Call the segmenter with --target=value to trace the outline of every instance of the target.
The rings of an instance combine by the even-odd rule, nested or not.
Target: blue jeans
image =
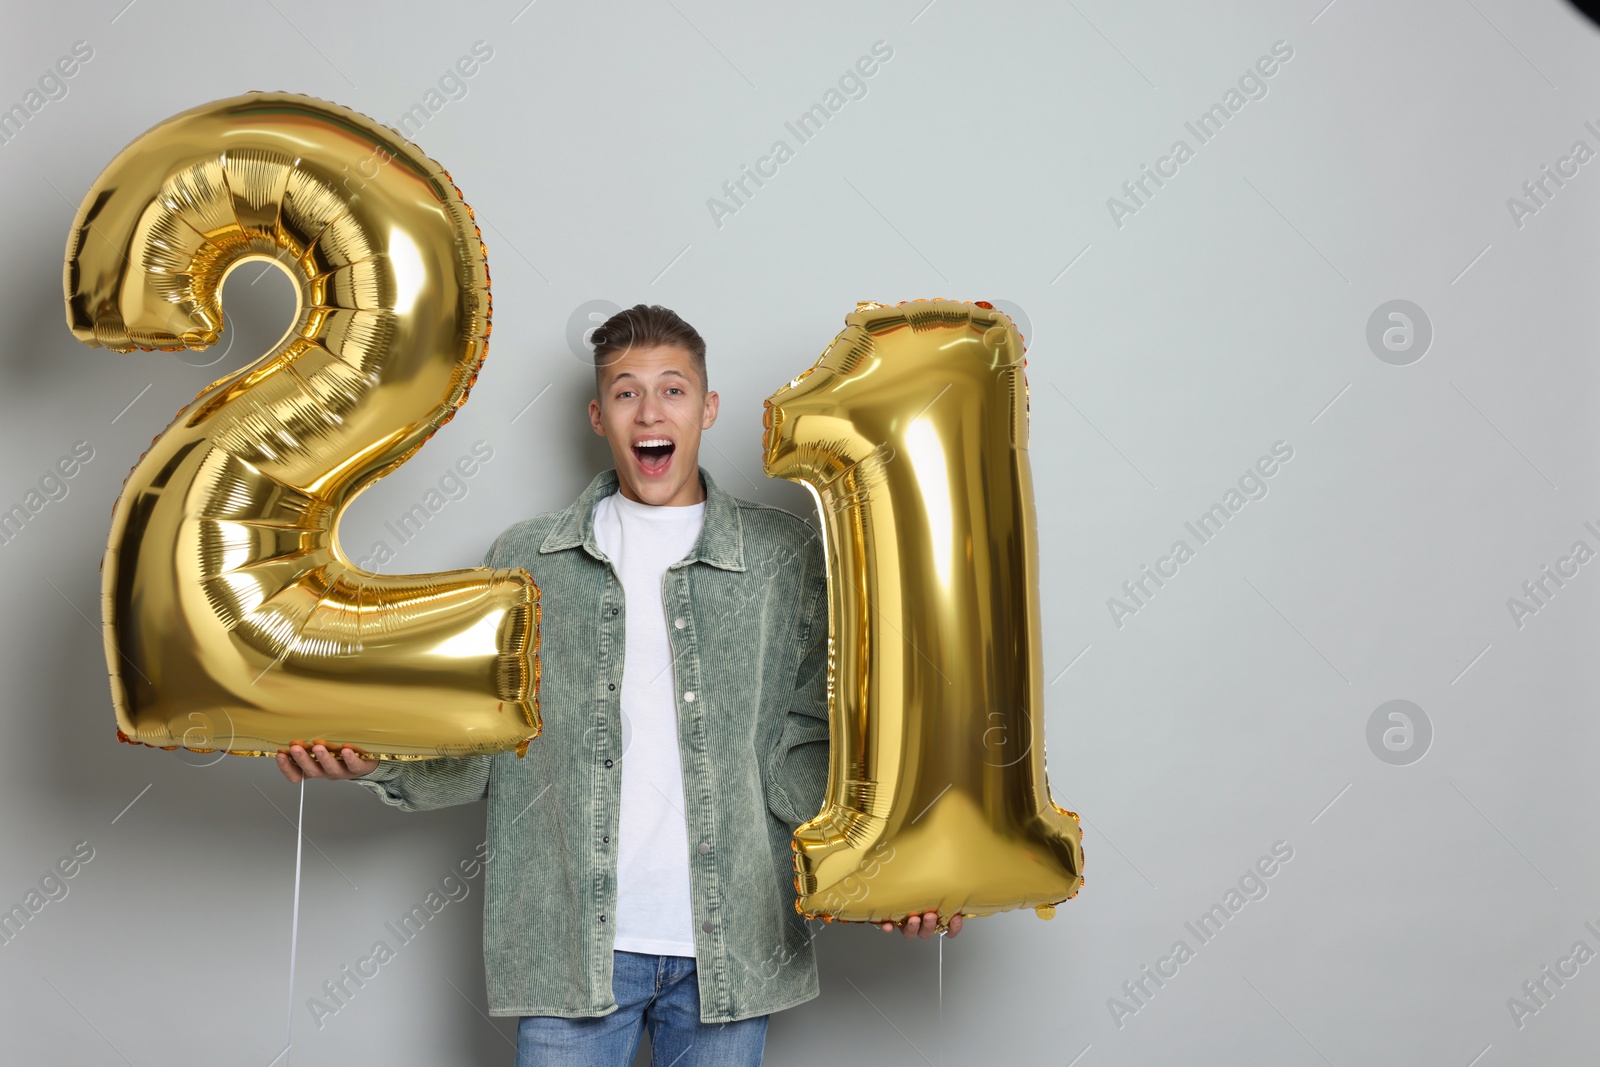
[[[614,954],[613,995],[619,1009],[605,1016],[574,1018],[526,1015],[519,1020],[517,1067],[630,1067],[647,1026],[652,1046],[652,1067],[761,1067],[768,1016],[760,1016],[729,1023],[701,1023],[695,958],[653,955],[617,950]]]

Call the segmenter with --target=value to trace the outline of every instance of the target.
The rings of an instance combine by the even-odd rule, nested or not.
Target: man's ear
[[[719,410],[719,395],[714,391],[707,391],[705,398],[702,422],[702,430],[710,428],[715,423]]]
[[[597,434],[603,437],[605,434],[604,424],[601,420],[600,406],[597,400],[592,399],[589,404],[589,416],[592,427]]]

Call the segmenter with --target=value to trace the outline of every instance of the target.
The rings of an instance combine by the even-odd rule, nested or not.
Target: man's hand
[[[318,742],[309,754],[302,745],[292,745],[287,753],[280,751],[276,758],[278,766],[290,783],[298,783],[307,778],[323,778],[333,780],[347,780],[365,775],[378,767],[378,761],[363,758],[347,745],[337,757]]]
[[[901,925],[902,932],[907,939],[919,937],[929,939],[935,931],[939,919],[937,911],[930,910],[921,915],[913,914],[908,916]],[[958,934],[962,926],[962,916],[958,914],[951,917],[948,928],[944,936],[953,937]],[[892,922],[883,922],[880,928],[885,932],[892,932],[897,926]]]

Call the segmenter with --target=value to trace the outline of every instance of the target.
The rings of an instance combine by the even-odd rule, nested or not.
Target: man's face
[[[619,479],[619,489],[629,500],[659,506],[689,506],[705,499],[698,473],[698,452],[702,431],[714,424],[718,410],[718,394],[706,390],[687,349],[666,345],[648,348],[633,348],[614,354],[600,375],[599,399],[590,402],[589,415],[595,431],[608,440]]]

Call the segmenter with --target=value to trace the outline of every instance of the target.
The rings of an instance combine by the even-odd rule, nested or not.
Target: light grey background
[[[1600,563],[1588,563],[1519,627],[1506,602],[1581,539],[1600,549],[1594,430],[1599,161],[1588,163],[1519,227],[1506,201],[1600,126],[1600,38],[1555,0],[1338,0],[990,5],[952,0],[757,6],[703,0],[454,4],[98,2],[8,6],[0,50],[0,106],[10,106],[78,39],[95,54],[1,151],[0,506],[19,502],[58,457],[85,440],[95,457],[1,552],[0,906],[11,907],[80,840],[95,857],[0,953],[0,1025],[16,1063],[270,1064],[293,1018],[293,1064],[511,1063],[512,1020],[484,1018],[479,882],[319,1029],[305,1003],[482,840],[481,806],[405,816],[351,786],[309,786],[296,983],[288,989],[297,794],[270,762],[118,746],[98,629],[98,562],[123,476],[183,402],[275,340],[290,305],[287,282],[240,271],[225,292],[235,339],[223,360],[81,348],[64,329],[59,268],[73,209],[100,169],[139,132],[182,108],[252,89],[303,90],[393,123],[480,39],[494,55],[416,138],[449,168],[485,226],[495,295],[492,351],[470,403],[408,466],[365,495],[344,522],[344,545],[358,557],[480,438],[495,456],[388,569],[413,572],[473,564],[506,524],[568,503],[608,457],[583,416],[592,376],[568,346],[569,318],[589,300],[665,302],[702,329],[723,408],[702,459],[732,492],[808,512],[809,497],[759,470],[760,400],[815,358],[857,301],[943,296],[1011,301],[1027,318],[1053,796],[1085,817],[1087,887],[1047,924],[1025,911],[977,921],[942,949],[851,926],[821,933],[822,997],[772,1019],[768,1064],[1491,1065],[1577,1063],[1596,1040],[1600,963],[1588,962],[1519,1026],[1507,1001],[1600,928],[1595,645]],[[894,57],[734,215],[716,226],[706,200],[753,163],[879,39]],[[1106,602],[1176,540],[1279,440],[1294,457],[1120,628]],[[1422,359],[1394,366],[1368,348],[1368,317],[1397,298],[1422,308],[1434,334]],[[1208,145],[1184,130],[1279,40],[1294,54]],[[1423,759],[1396,763],[1369,746],[1369,719],[1391,699],[1420,707],[1433,732]],[[1186,930],[1280,840],[1294,855],[1207,945]],[[1119,228],[1106,202],[1181,136],[1196,154]],[[1122,991],[1182,938],[1195,955],[1139,1006]]]

